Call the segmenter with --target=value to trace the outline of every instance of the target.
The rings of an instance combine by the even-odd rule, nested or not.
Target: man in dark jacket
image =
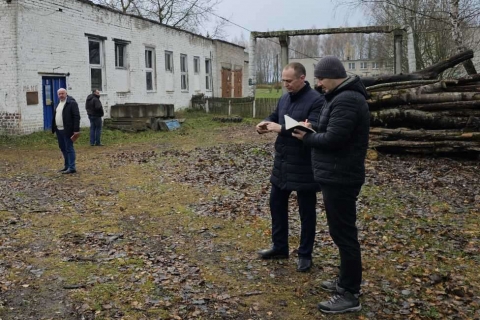
[[[100,100],[100,93],[98,89],[94,89],[91,94],[87,97],[86,102],[86,109],[88,117],[90,121],[90,146],[102,146],[101,142],[102,120],[103,115],[104,117],[104,112],[102,104]]]
[[[306,133],[296,129],[293,134],[307,146],[312,147],[312,160],[315,179],[321,186],[330,235],[339,249],[340,255],[340,273],[338,279],[331,281],[324,281],[321,285],[322,289],[335,293],[331,300],[322,302],[318,306],[319,310],[328,313],[337,313],[358,311],[362,309],[359,300],[362,271],[361,253],[356,224],[356,199],[365,180],[365,159],[368,145],[369,133],[369,109],[366,100],[368,95],[364,86],[358,77],[347,77],[344,67],[340,60],[332,56],[326,56],[316,65],[314,74],[318,85],[325,93],[326,102],[322,109],[318,123],[313,126],[317,133]]]
[[[60,101],[55,107],[55,109],[52,124],[52,133],[56,133],[59,147],[62,152],[64,159],[64,167],[59,172],[66,174],[71,174],[76,172],[74,143],[80,134],[80,117],[78,105],[74,98],[67,95],[67,91],[63,88],[60,88],[57,92]]]
[[[298,250],[298,259],[297,272],[307,272],[312,267],[312,253],[314,244],[316,220],[316,194],[320,189],[318,184],[314,181],[311,163],[310,148],[304,146],[302,142],[291,136],[292,132],[286,130],[284,116],[288,115],[298,121],[305,121],[316,122],[321,108],[324,102],[323,96],[311,88],[309,83],[305,81],[305,67],[299,63],[291,63],[286,66],[282,73],[282,80],[287,91],[281,98],[274,112],[267,118],[258,124],[256,128],[258,133],[276,132],[278,135],[275,144],[275,154],[274,165],[270,180],[272,184],[270,198],[270,206],[272,222],[272,238],[273,246],[269,249],[263,250],[258,253],[262,259],[277,259],[288,258],[289,254],[288,235],[288,200],[292,191],[296,191],[301,223],[301,229],[300,244]]]

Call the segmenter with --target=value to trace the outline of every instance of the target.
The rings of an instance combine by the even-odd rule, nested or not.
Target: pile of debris
[[[391,152],[434,153],[469,153],[480,154],[480,74],[472,75],[463,78],[453,79],[438,79],[440,74],[447,69],[473,57],[473,52],[469,50],[423,70],[414,73],[362,79],[370,95],[369,104],[371,116],[370,146],[379,151]]]
[[[106,128],[122,130],[122,131],[135,132],[151,129],[155,131],[170,131],[179,128],[179,121],[174,119],[175,115],[173,104],[156,104],[134,103],[130,103],[128,104],[118,104],[112,106],[110,112],[111,118],[105,119],[104,124]]]

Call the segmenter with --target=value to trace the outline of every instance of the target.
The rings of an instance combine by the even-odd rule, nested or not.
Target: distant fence
[[[193,96],[191,102],[192,108],[196,110],[201,110],[209,113],[223,115],[234,115],[251,118],[265,118],[271,114],[276,107],[279,100],[278,98],[254,98],[250,97],[244,98],[213,98],[201,96]]]

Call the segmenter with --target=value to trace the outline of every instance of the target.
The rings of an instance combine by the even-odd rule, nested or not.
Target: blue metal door
[[[66,77],[42,77],[43,106],[44,122],[44,130],[48,130],[51,129],[54,112],[54,108],[58,103],[57,90],[61,88],[66,88]]]

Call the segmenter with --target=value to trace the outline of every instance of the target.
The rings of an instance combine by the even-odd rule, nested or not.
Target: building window
[[[372,69],[379,69],[379,63],[377,62],[372,62]]]
[[[200,57],[196,56],[193,58],[194,64],[194,74],[199,74],[200,72]]]
[[[173,52],[169,51],[165,51],[165,70],[168,72],[173,72],[174,68],[173,61]]]
[[[127,45],[126,43],[116,42],[115,43],[115,67],[118,68],[126,68],[126,51]]]
[[[353,62],[349,62],[348,64],[349,70],[355,70],[355,63]]]
[[[147,91],[151,91],[155,90],[155,50],[152,48],[146,48],[145,51],[145,59],[146,81],[146,87]]]
[[[366,62],[361,62],[360,64],[360,68],[363,69],[367,69],[368,67],[368,63]]]
[[[97,89],[103,92],[103,76],[104,72],[103,55],[103,41],[98,39],[89,38],[89,59],[90,71],[91,89]]]
[[[183,54],[181,54],[180,57],[180,61],[181,81],[181,90],[185,90],[188,91],[188,64],[187,55]]]
[[[206,83],[206,90],[212,90],[212,86],[211,67],[211,60],[209,59],[205,59],[205,65]]]

